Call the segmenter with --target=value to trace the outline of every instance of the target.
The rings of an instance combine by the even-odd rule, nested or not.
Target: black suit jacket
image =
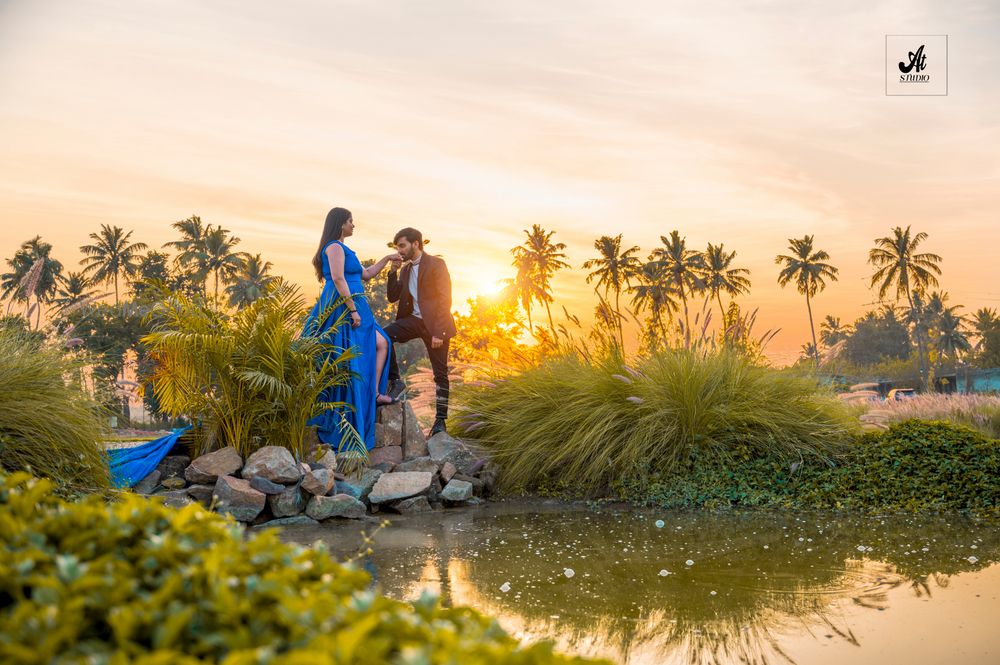
[[[421,316],[425,326],[432,337],[448,339],[456,335],[456,329],[451,310],[452,299],[450,275],[444,260],[438,257],[423,253],[419,265],[417,277],[417,287]],[[411,266],[408,262],[398,271],[389,271],[387,286],[387,297],[389,302],[398,302],[396,320],[413,315],[413,299],[409,289],[409,278]]]

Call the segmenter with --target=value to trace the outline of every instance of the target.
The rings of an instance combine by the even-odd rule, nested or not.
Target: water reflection
[[[881,519],[817,515],[675,514],[619,509],[592,510],[500,504],[474,510],[395,518],[391,526],[375,534],[374,551],[363,563],[387,594],[414,599],[427,588],[440,595],[444,603],[473,606],[497,617],[510,632],[527,639],[553,639],[561,650],[603,656],[620,663],[753,663],[796,662],[786,646],[807,635],[814,641],[861,646],[855,631],[869,616],[886,610],[901,591],[918,600],[934,596],[955,574],[982,570],[998,561],[1000,534],[993,523],[956,519],[894,517]],[[339,556],[347,557],[363,545],[356,525],[288,530],[286,537],[303,543],[322,540]]]

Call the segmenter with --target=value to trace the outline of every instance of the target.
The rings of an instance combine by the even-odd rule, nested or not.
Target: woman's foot
[[[378,394],[376,398],[376,405],[381,406],[390,405],[395,403],[399,400],[394,399],[388,395]]]

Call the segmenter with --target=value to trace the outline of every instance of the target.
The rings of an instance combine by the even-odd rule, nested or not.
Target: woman
[[[349,383],[331,388],[321,399],[330,402],[340,402],[350,405],[347,409],[328,410],[310,420],[308,424],[317,426],[319,440],[339,449],[343,436],[342,419],[354,428],[370,451],[375,445],[375,406],[394,402],[387,394],[389,338],[375,320],[365,296],[363,283],[377,276],[388,262],[402,260],[397,253],[387,255],[368,268],[363,268],[355,253],[343,241],[354,234],[355,227],[350,211],[338,207],[332,209],[327,215],[319,247],[313,261],[318,279],[325,280],[322,293],[307,319],[304,334],[323,337],[324,342],[345,350],[353,347],[356,357],[348,362],[353,375]],[[347,322],[339,327],[336,323],[346,317]]]

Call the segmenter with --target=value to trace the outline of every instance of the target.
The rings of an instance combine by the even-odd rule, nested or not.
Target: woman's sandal
[[[392,398],[387,395],[378,394],[376,398],[376,406],[379,407],[386,406],[398,403],[401,400],[398,398]]]

